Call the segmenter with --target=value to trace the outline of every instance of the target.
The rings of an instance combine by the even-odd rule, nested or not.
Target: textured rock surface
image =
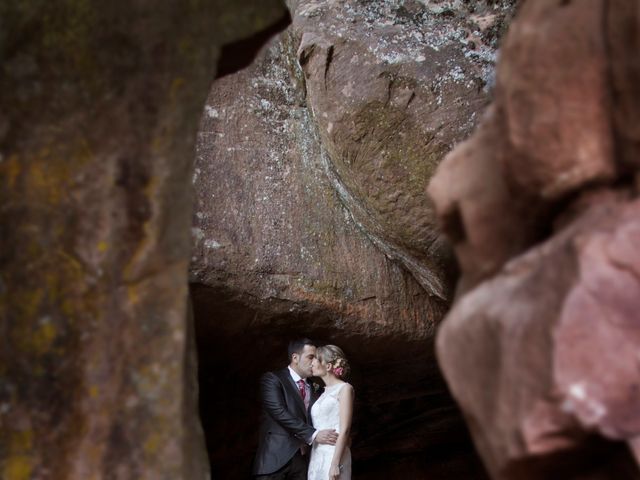
[[[193,233],[196,243],[191,270],[191,282],[234,291],[256,306],[262,305],[274,314],[303,313],[310,314],[319,309],[331,312],[330,317],[344,317],[340,328],[350,334],[410,334],[417,339],[432,338],[435,321],[444,313],[445,302],[433,301],[401,266],[388,260],[356,225],[326,176],[326,160],[315,135],[314,124],[296,91],[288,80],[285,45],[276,42],[253,67],[216,82],[209,97],[199,136],[198,155],[194,177],[197,195],[197,202]],[[328,317],[326,327],[333,327],[336,319]],[[309,320],[320,327],[320,318]]]
[[[288,338],[305,335],[336,342],[348,351],[361,374],[358,385],[359,417],[375,419],[360,423],[355,445],[362,461],[384,453],[388,455],[406,454],[434,444],[465,450],[466,433],[443,385],[428,347],[437,320],[444,314],[445,303],[432,299],[403,267],[388,259],[356,225],[326,176],[326,160],[315,137],[313,122],[291,84],[286,82],[288,71],[282,44],[275,43],[251,68],[217,81],[210,96],[201,128],[195,176],[197,199],[194,254],[191,278],[201,356],[203,422],[208,435],[213,474],[226,478],[246,478],[255,447],[257,400],[257,379],[265,369],[283,366]],[[439,437],[428,433],[435,419],[423,413],[430,408],[439,413]],[[376,370],[375,380],[367,380],[369,369]],[[376,428],[386,429],[383,438]],[[217,367],[224,361],[224,373]],[[246,380],[239,386],[238,376]]]
[[[275,1],[253,2],[140,2],[1,2],[0,97],[0,335],[0,477],[6,479],[205,479],[208,469],[196,412],[187,331],[187,270],[189,258],[190,181],[195,133],[221,44],[264,29],[284,17],[284,6]]]
[[[453,145],[466,137],[475,123],[476,115],[485,105],[492,74],[497,38],[513,9],[514,1],[464,3],[460,2],[345,2],[301,1],[296,4],[292,27],[299,62],[304,72],[307,100],[331,163],[331,173],[348,208],[386,254],[404,264],[427,291],[442,298],[448,297],[447,268],[450,264],[447,248],[438,236],[431,204],[424,190],[436,166]]]
[[[201,126],[194,182],[197,196],[191,278],[201,363],[202,411],[214,476],[245,479],[255,447],[257,377],[265,370],[283,365],[287,340],[303,334],[342,345],[353,360],[357,400],[353,451],[359,477],[447,478],[455,472],[468,479],[486,477],[469,447],[466,431],[437,370],[433,354],[433,330],[447,307],[452,259],[434,229],[432,207],[424,192],[429,176],[446,151],[470,132],[477,112],[486,104],[497,38],[515,2],[479,2],[472,7],[460,2],[290,2],[293,24],[249,69],[217,80],[208,99]]]
[[[640,7],[637,2],[566,2],[538,1],[525,3],[505,40],[498,72],[494,103],[474,136],[447,156],[429,186],[445,229],[452,240],[463,272],[458,298],[438,333],[437,352],[444,374],[470,425],[472,436],[493,478],[500,479],[639,479],[640,391],[638,367],[640,288],[640,258],[636,249],[640,236],[637,166],[638,137],[635,120],[639,116],[638,56],[629,49],[636,44],[640,30]]]
[[[638,469],[624,461],[624,446],[606,447],[599,445],[597,436],[611,440],[630,442],[640,434],[638,367],[637,351],[640,340],[636,311],[640,290],[640,259],[634,246],[640,238],[640,202],[596,198],[591,208],[547,242],[508,263],[495,278],[488,280],[461,298],[445,321],[439,339],[439,357],[446,376],[475,433],[476,444],[496,478],[588,478],[638,478]],[[585,459],[585,452],[594,449],[599,459],[593,464]],[[548,460],[551,455],[558,455],[556,461]]]
[[[573,3],[561,8],[548,2],[527,5],[526,14],[505,40],[501,55],[502,61],[497,71],[497,89],[496,98],[477,134],[449,156],[429,187],[446,230],[451,233],[464,276],[464,285],[472,286],[478,280],[493,273],[507,260],[537,242],[560,205],[586,185],[613,182],[620,168],[613,154],[613,131],[610,124],[609,58],[602,29],[603,15],[602,2],[594,0],[581,4]]]

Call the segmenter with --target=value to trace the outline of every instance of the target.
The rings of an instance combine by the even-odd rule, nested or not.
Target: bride
[[[325,391],[313,405],[311,409],[311,416],[314,428],[318,430],[327,429],[335,429],[339,434],[338,439],[335,445],[328,445],[313,443],[308,473],[308,480],[351,480],[351,455],[348,443],[352,419],[354,392],[352,385],[342,380],[349,372],[349,365],[343,351],[339,347],[332,345],[326,345],[317,349],[315,358],[312,363],[312,375],[321,378],[325,384]]]

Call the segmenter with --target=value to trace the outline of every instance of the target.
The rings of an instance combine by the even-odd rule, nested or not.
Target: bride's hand
[[[341,470],[339,466],[337,465],[331,465],[329,472],[329,480],[337,480],[340,476]]]

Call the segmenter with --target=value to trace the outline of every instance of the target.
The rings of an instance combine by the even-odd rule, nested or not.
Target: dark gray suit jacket
[[[262,404],[262,414],[259,443],[254,463],[253,470],[253,475],[264,475],[273,473],[283,467],[303,445],[310,443],[315,429],[311,426],[310,411],[312,405],[319,396],[320,392],[310,388],[311,395],[309,405],[309,410],[306,410],[297,386],[291,377],[288,367],[274,372],[268,372],[261,377],[260,384],[260,392]]]

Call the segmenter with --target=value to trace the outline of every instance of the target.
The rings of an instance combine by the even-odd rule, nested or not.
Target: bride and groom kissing
[[[281,370],[265,373],[260,379],[260,394],[262,405],[262,416],[258,447],[253,468],[253,475],[260,480],[351,480],[351,456],[349,446],[354,394],[353,386],[343,380],[349,372],[349,365],[343,351],[335,345],[318,346],[307,338],[291,341],[288,350],[289,365]],[[324,383],[324,391],[316,384],[310,384],[307,379],[312,376],[320,378]]]

